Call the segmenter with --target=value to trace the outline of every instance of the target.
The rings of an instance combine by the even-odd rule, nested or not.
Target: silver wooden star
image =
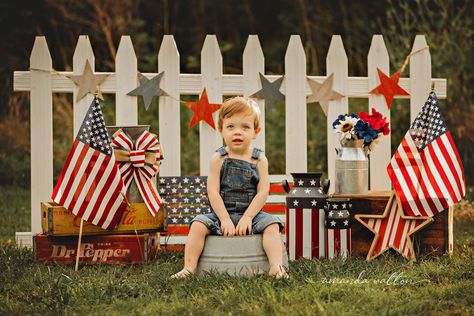
[[[142,96],[144,101],[145,109],[148,110],[152,100],[153,96],[169,96],[166,92],[160,88],[160,82],[164,73],[163,71],[156,76],[151,79],[149,79],[142,74],[138,73],[139,82],[139,86],[133,90],[127,93],[127,95],[132,96]]]
[[[272,82],[265,78],[265,76],[261,73],[259,73],[262,89],[256,92],[250,96],[258,99],[264,99],[266,108],[269,109],[273,106],[273,104],[279,101],[284,101],[285,97],[279,90],[282,82],[284,78],[283,76],[276,80]]]

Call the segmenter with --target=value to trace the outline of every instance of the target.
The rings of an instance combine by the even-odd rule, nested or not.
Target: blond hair
[[[254,117],[254,128],[255,130],[259,129],[260,110],[258,105],[255,101],[250,98],[238,97],[234,97],[226,100],[223,104],[220,110],[219,115],[218,126],[220,131],[222,131],[223,125],[223,119],[231,117],[236,114],[253,115]]]

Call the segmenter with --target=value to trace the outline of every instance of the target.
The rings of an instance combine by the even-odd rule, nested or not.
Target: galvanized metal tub
[[[263,234],[254,234],[256,235],[226,237],[222,236],[207,236],[205,245],[198,264],[197,270],[197,274],[201,274],[204,272],[211,272],[226,273],[237,276],[252,276],[254,275],[268,273],[269,267],[268,260],[263,248]],[[283,259],[283,263],[284,267],[288,268],[288,257],[282,241]]]
[[[368,194],[368,183],[369,179],[368,172],[368,159],[362,148],[363,140],[357,140],[359,141],[349,143],[338,150],[338,155],[335,162],[335,174],[336,172],[335,191],[336,194]]]

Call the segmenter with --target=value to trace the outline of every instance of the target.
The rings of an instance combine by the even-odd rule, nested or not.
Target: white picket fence
[[[349,97],[330,102],[327,119],[328,173],[332,181],[335,174],[335,140],[332,130],[332,122],[338,114],[348,112],[348,98],[369,98],[368,103],[390,119],[390,114],[382,95],[373,95],[368,92],[379,84],[377,67],[387,74],[395,71],[389,69],[389,55],[382,35],[373,36],[367,59],[368,77],[349,77],[348,72],[348,60],[341,37],[335,34],[332,38],[326,59],[327,71],[326,76],[307,76],[305,51],[299,35],[291,35],[285,57],[285,77],[281,90],[285,95],[286,130],[282,136],[286,138],[286,174],[293,172],[307,172],[307,109],[312,110],[316,105],[307,107],[306,96],[310,94],[307,77],[322,82],[333,72],[334,76],[333,89]],[[159,137],[167,157],[163,163],[160,174],[164,176],[181,175],[180,154],[180,105],[178,101],[181,95],[198,95],[205,86],[211,103],[221,103],[225,95],[240,95],[249,96],[261,88],[259,74],[265,72],[264,55],[257,35],[250,35],[243,53],[243,75],[223,74],[223,62],[216,35],[207,35],[201,53],[201,74],[190,74],[180,73],[180,58],[173,35],[165,35],[158,53],[158,72],[143,74],[150,78],[163,71],[162,87],[171,97],[159,97]],[[73,72],[52,71],[52,61],[45,37],[36,37],[30,59],[30,71],[14,71],[14,91],[29,91],[31,95],[31,233],[17,233],[18,240],[27,245],[31,243],[31,235],[41,231],[40,201],[49,201],[53,187],[53,124],[52,93],[74,93],[73,103],[74,137],[94,96],[89,95],[76,103],[77,86],[64,75],[81,74],[87,59],[94,70],[95,58],[88,36],[79,37],[73,57]],[[128,92],[137,86],[137,60],[130,36],[122,36],[117,52],[115,72],[96,72],[110,75],[100,88],[103,93],[116,94],[116,125],[137,125],[137,97],[127,96]],[[428,48],[410,56],[410,77],[400,78],[400,86],[410,93],[411,121],[425,103],[433,81],[438,98],[446,98],[446,79],[431,79],[431,60]],[[371,157],[371,190],[389,190],[391,186],[385,169],[390,159],[390,137],[384,137]],[[218,134],[207,125],[200,123],[200,174],[206,175],[210,156],[222,143]],[[413,44],[412,53],[427,46],[424,35],[417,35]],[[256,141],[256,146],[265,149],[265,129],[264,128]],[[263,128],[265,119],[264,101],[258,101],[262,111]],[[268,75],[268,79],[272,81],[281,75]]]

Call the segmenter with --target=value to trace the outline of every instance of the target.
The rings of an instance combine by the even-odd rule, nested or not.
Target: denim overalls
[[[220,182],[220,194],[229,213],[244,213],[257,193],[257,186],[259,181],[259,177],[257,169],[257,165],[261,151],[260,149],[254,148],[252,154],[252,160],[255,161],[255,164],[242,160],[230,158],[225,158],[221,167]],[[228,154],[225,148],[221,147],[216,151],[223,157],[227,156]]]
[[[252,159],[256,163],[251,163],[243,160],[225,157],[223,162],[220,175],[220,194],[224,202],[226,208],[235,227],[256,194],[259,180],[257,165],[262,150],[254,148],[252,154]],[[262,233],[267,226],[273,223],[278,223],[280,227],[280,231],[284,228],[280,219],[265,212],[261,211],[252,219],[252,234]],[[221,235],[220,221],[213,211],[212,213],[198,215],[192,220],[190,225],[195,221],[201,222],[207,226],[213,235]],[[225,147],[221,147],[216,151],[223,157],[228,155]]]

